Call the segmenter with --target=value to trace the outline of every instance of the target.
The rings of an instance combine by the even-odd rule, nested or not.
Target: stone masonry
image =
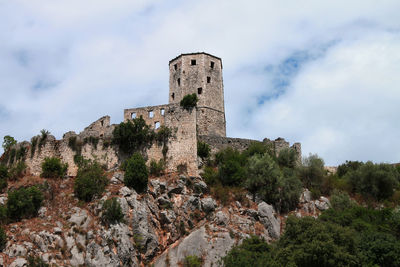
[[[229,146],[242,151],[246,149],[252,142],[260,142],[262,141],[226,137],[226,126],[224,106],[224,93],[222,71],[222,59],[209,54],[202,52],[180,55],[169,62],[169,103],[163,105],[124,109],[124,122],[141,116],[156,133],[160,127],[164,125],[172,130],[172,136],[168,141],[168,150],[165,156],[162,152],[163,146],[155,142],[145,152],[149,163],[151,159],[157,160],[165,158],[167,171],[172,172],[176,171],[178,167],[184,167],[188,174],[194,176],[198,175],[197,142],[201,141],[210,145],[213,153]],[[71,132],[66,133],[61,140],[57,140],[51,135],[47,137],[42,147],[34,146],[28,142],[19,143],[16,148],[23,146],[27,150],[25,162],[30,172],[35,175],[39,175],[41,171],[41,163],[45,157],[59,157],[64,162],[69,164],[68,175],[72,176],[76,175],[77,167],[74,162],[75,151],[71,150],[70,139],[73,138],[82,145],[81,155],[86,158],[96,160],[109,169],[116,168],[122,161],[120,154],[110,143],[115,125],[110,125],[110,116],[104,116],[93,123],[78,134]],[[196,93],[199,100],[196,107],[191,110],[186,110],[180,107],[179,103],[185,95]],[[289,148],[289,143],[281,138],[271,141],[265,138],[262,142],[272,144],[276,155],[284,148]],[[301,156],[301,143],[296,143],[292,147],[297,151],[300,160]],[[97,142],[87,142],[90,138],[98,140]]]

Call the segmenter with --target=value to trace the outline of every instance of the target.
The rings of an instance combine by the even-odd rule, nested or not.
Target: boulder
[[[261,222],[268,231],[269,234],[272,238],[277,239],[280,237],[280,220],[275,216],[276,214],[274,208],[270,205],[264,202],[261,202],[258,206],[258,214],[260,222]]]
[[[8,248],[7,247],[6,254],[10,257],[25,257],[27,254],[27,249],[23,246],[19,244],[13,244],[13,245]]]
[[[228,216],[222,211],[218,211],[215,216],[215,221],[218,225],[222,225],[226,226],[228,224],[229,220]]]
[[[215,210],[216,204],[215,200],[210,197],[206,197],[208,198],[205,198],[201,200],[202,208],[206,213],[207,213],[211,212]]]
[[[71,213],[72,213],[69,219],[68,220],[71,224],[75,225],[84,229],[88,229],[87,228],[91,220],[89,215],[87,211],[79,208],[77,207],[73,207]]]
[[[14,260],[9,266],[10,267],[24,267],[28,266],[28,263],[26,259],[22,258],[18,258]]]

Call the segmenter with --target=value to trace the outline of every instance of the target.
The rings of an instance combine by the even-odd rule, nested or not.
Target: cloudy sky
[[[283,137],[290,142],[301,142],[304,155],[315,153],[323,157],[327,165],[334,165],[349,160],[372,160],[376,162],[400,162],[400,15],[400,1],[339,1],[282,1],[224,0],[186,1],[62,0],[58,1],[50,0],[0,0],[0,138],[10,134],[20,141],[27,140],[44,128],[59,138],[70,129],[78,132],[103,115],[110,115],[113,124],[123,120],[123,108],[163,104],[168,102],[168,61],[181,53],[205,51],[223,59],[227,132],[229,136],[258,139]]]

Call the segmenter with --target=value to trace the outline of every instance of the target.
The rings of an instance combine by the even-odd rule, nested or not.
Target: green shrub
[[[99,138],[94,136],[88,136],[90,137],[85,137],[83,141],[84,146],[86,144],[90,144],[96,149],[97,149],[98,141],[99,143]]]
[[[68,165],[67,163],[63,164],[59,158],[53,157],[46,157],[42,163],[42,170],[41,177],[48,178],[58,178],[62,177],[67,174]]]
[[[9,179],[11,180],[15,180],[19,178],[23,177],[24,174],[27,166],[26,166],[25,162],[21,161],[14,166],[9,169]]]
[[[28,218],[36,216],[44,198],[42,192],[35,186],[26,188],[22,188],[9,192],[8,197],[7,205],[7,209],[8,217],[13,220],[17,221],[23,218]]]
[[[5,152],[11,148],[12,146],[17,144],[17,142],[12,136],[6,135],[5,137],[4,135],[3,142],[2,146]]]
[[[216,162],[218,165],[219,175],[219,179],[222,184],[228,186],[234,186],[242,184],[245,180],[246,176],[245,163],[246,165],[246,158],[238,151],[229,147],[221,151],[216,154]]]
[[[7,189],[7,180],[9,175],[8,172],[8,168],[4,165],[0,164],[0,189],[1,193],[6,187]]]
[[[201,267],[202,265],[202,259],[199,257],[195,255],[190,255],[185,257],[183,264],[184,267]]]
[[[281,167],[285,167],[294,169],[296,167],[297,163],[297,157],[298,157],[297,153],[294,149],[290,148],[287,148],[280,151],[278,156],[277,158],[277,162]]]
[[[41,148],[45,145],[46,141],[47,138],[50,133],[48,130],[44,129],[43,129],[40,131],[41,135],[39,141],[38,148],[40,152],[41,150]]]
[[[148,179],[148,172],[145,160],[144,159],[141,155],[142,154],[135,152],[133,156],[126,161],[124,181],[125,185],[134,189],[138,192],[143,192],[147,189]]]
[[[399,174],[394,166],[387,164],[374,164],[371,162],[367,162],[354,171],[349,171],[345,177],[349,183],[352,187],[353,192],[359,193],[363,195],[366,199],[371,197],[378,200],[388,199],[393,195],[394,189],[398,186],[399,180]]]
[[[49,267],[50,265],[45,262],[39,257],[35,257],[29,256],[28,259],[28,267]]]
[[[275,208],[280,212],[287,212],[296,208],[298,204],[299,200],[301,194],[303,189],[302,184],[298,177],[296,175],[294,170],[289,168],[284,168],[282,171],[282,179],[280,183],[281,188],[279,191],[279,200],[274,203]]]
[[[0,251],[3,251],[5,249],[7,242],[7,236],[5,231],[3,227],[0,227]]]
[[[187,110],[191,110],[196,106],[199,99],[198,98],[196,93],[192,93],[194,94],[189,94],[184,96],[182,100],[180,102],[180,106],[185,109]]]
[[[154,132],[150,130],[150,128],[142,117],[140,117],[126,122],[122,122],[116,126],[113,132],[112,143],[118,146],[120,150],[127,154],[131,154],[132,153],[140,150],[145,147],[149,146],[154,138]]]
[[[200,158],[204,160],[205,159],[209,158],[211,150],[210,146],[206,143],[199,141],[197,143],[197,154]]]
[[[2,225],[7,223],[8,221],[7,207],[4,205],[0,205],[0,224],[2,224]]]
[[[267,244],[265,240],[253,235],[248,238],[243,240],[242,244],[233,247],[222,260],[225,267],[246,267],[271,266],[272,259],[269,253],[271,250],[271,246]]]
[[[343,177],[345,175],[350,171],[355,171],[361,167],[365,163],[358,161],[347,161],[347,159],[345,163],[338,166],[337,170],[337,174],[339,177]]]
[[[23,160],[25,159],[26,153],[27,152],[26,147],[22,146],[16,151],[16,157],[15,155],[16,161]]]
[[[264,201],[268,203],[273,204],[277,202],[279,198],[279,193],[280,183],[282,179],[282,174],[278,166],[272,158],[267,154],[262,155],[256,154],[249,158],[248,162],[247,173],[246,187],[253,195],[253,202],[255,199],[255,195],[258,194]]]
[[[124,215],[122,212],[122,209],[119,202],[118,202],[117,198],[114,197],[114,198],[106,200],[103,205],[102,219],[105,223],[112,224],[118,223],[123,221]]]
[[[31,138],[31,158],[33,158],[36,148],[36,147],[38,143],[38,138],[39,137],[35,136]]]
[[[271,145],[272,144],[266,144],[262,142],[251,142],[249,146],[243,153],[246,158],[248,158],[252,156],[257,154],[259,155],[263,155],[266,153],[268,153],[271,157],[275,158],[275,154]]]
[[[323,182],[326,175],[326,173],[324,167],[324,162],[322,158],[320,158],[316,155],[309,154],[311,155],[303,160],[303,164],[298,169],[298,174],[304,186],[305,187],[311,190],[312,188],[319,190]]]
[[[74,190],[75,194],[80,200],[88,202],[92,200],[96,196],[100,196],[104,192],[105,188],[108,183],[108,180],[104,173],[104,172],[99,163],[95,162],[85,162],[78,170],[74,185]]]
[[[164,125],[162,125],[157,131],[155,134],[155,137],[157,141],[161,144],[166,144],[169,138],[170,136],[171,138],[172,133],[171,129],[167,127]]]
[[[331,196],[330,201],[331,208],[335,209],[336,210],[344,210],[352,207],[354,204],[351,200],[349,196],[346,192],[342,192],[337,190],[335,190]]]
[[[162,175],[165,169],[165,161],[162,159],[158,160],[160,161],[158,162],[153,159],[152,159],[150,163],[150,167],[149,170],[151,175],[158,176]]]
[[[204,169],[204,171],[201,176],[202,176],[207,185],[211,186],[217,184],[219,181],[218,171],[214,168],[210,166],[206,166]]]

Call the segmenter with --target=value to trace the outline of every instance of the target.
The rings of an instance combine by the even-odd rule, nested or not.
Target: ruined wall
[[[196,120],[197,124],[197,135],[207,135],[224,137],[226,136],[225,117],[225,113],[210,108],[204,107],[197,107],[197,116]]]
[[[168,107],[168,105],[159,105],[155,106],[151,106],[136,108],[124,109],[124,121],[130,120],[131,119],[138,118],[141,116],[145,121],[152,129],[156,129],[160,126],[165,124],[165,114],[166,110]]]
[[[109,144],[112,132],[115,126],[110,124],[110,116],[105,116],[94,122],[78,135],[73,132],[66,133],[61,140],[56,140],[55,136],[49,135],[44,140],[42,147],[40,144],[41,135],[36,136],[37,142],[34,148],[30,142],[19,143],[15,148],[17,149],[22,145],[26,147],[26,151],[24,159],[28,171],[33,175],[40,175],[42,171],[41,165],[46,157],[59,157],[63,163],[68,163],[67,175],[71,176],[75,176],[78,168],[74,162],[74,157],[77,152],[72,150],[69,144],[70,137],[75,137],[77,145],[81,147],[81,154],[85,159],[97,160],[100,164],[105,165],[109,169],[117,166],[118,162],[118,156],[113,147],[105,144]],[[86,139],[90,137],[98,138],[98,142],[95,146]]]
[[[211,153],[214,154],[218,152],[219,150],[224,149],[228,147],[231,147],[240,151],[244,151],[249,147],[251,143],[256,142],[260,142],[262,141],[256,140],[238,138],[234,138],[215,136],[211,136],[199,135],[198,140],[203,142],[209,144],[211,149]],[[295,143],[291,146],[286,140],[282,138],[278,138],[275,140],[270,140],[266,138],[261,142],[268,144],[270,144],[274,151],[275,155],[279,155],[280,151],[286,148],[291,148],[297,152],[299,163],[301,159],[301,143]]]

